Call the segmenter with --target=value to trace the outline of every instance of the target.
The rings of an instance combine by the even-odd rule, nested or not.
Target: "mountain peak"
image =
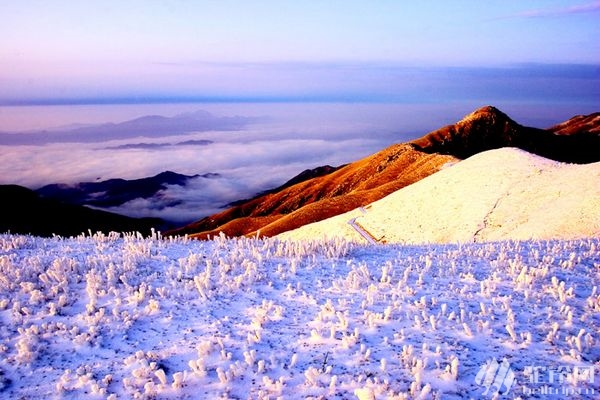
[[[600,137],[596,134],[600,120],[596,119],[597,115],[592,114],[588,116],[575,117],[568,121],[546,130],[521,125],[496,108],[488,105],[480,108],[469,114],[457,123],[443,127],[411,142],[415,149],[429,153],[435,153],[451,155],[463,159],[484,151],[505,147],[517,147],[529,152],[558,161],[577,163],[586,163],[598,161],[597,149],[600,144]]]
[[[510,124],[519,125],[514,121],[506,114],[495,107],[490,105],[487,105],[476,110],[464,117],[458,124],[464,123],[469,123],[473,121],[480,121],[484,122],[488,124]]]
[[[470,115],[485,114],[491,114],[503,116],[507,116],[506,114],[501,111],[497,108],[491,105],[486,105],[472,112]]]
[[[521,131],[529,129],[524,127],[512,120],[509,116],[493,106],[487,105],[472,112],[454,124],[443,127],[424,136],[410,143],[417,149],[430,153],[437,152],[443,154],[450,154],[462,159],[483,151],[508,146],[515,146]]]

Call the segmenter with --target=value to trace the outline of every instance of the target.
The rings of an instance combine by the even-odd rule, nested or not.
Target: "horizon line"
[[[401,98],[397,96],[373,95],[317,95],[295,96],[163,96],[158,95],[152,96],[80,97],[52,98],[0,99],[0,107],[39,106],[116,105],[173,104],[200,103],[406,103],[411,102],[415,99]],[[429,103],[421,98],[420,102]]]

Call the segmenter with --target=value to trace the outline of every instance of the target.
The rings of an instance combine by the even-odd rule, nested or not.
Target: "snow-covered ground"
[[[432,243],[481,242],[494,240],[565,239],[600,236],[600,163],[580,165],[555,162],[515,148],[501,148],[480,153],[446,168],[424,179],[397,191],[361,210],[355,210],[281,234],[282,239],[328,238],[342,237],[352,241],[365,241],[359,229],[355,229],[356,224],[374,237],[390,243]]]
[[[0,398],[48,399],[53,398],[168,398],[289,399],[520,398],[546,398],[546,393],[560,393],[552,398],[599,398],[600,384],[600,241],[594,239],[415,246],[350,244],[344,241],[318,242],[219,238],[207,242],[99,234],[71,239],[0,235]]]

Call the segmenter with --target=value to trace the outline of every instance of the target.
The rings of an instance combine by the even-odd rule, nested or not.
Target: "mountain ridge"
[[[275,193],[270,193],[200,220],[185,227],[166,232],[166,235],[190,234],[194,237],[205,238],[222,232],[229,236],[254,235],[260,229],[260,235],[270,236],[285,230],[328,217],[377,199],[438,170],[445,164],[456,161],[455,157],[433,154],[428,154],[414,150],[409,144],[391,145],[386,149],[367,158],[345,166],[329,174],[296,184]],[[308,208],[306,213],[298,213],[299,208],[319,202],[319,209]],[[355,192],[342,202],[332,199]],[[233,221],[239,218],[244,218],[245,223]]]
[[[484,106],[472,112],[456,123],[431,132],[418,139],[409,142],[394,144],[383,150],[324,175],[248,200],[219,213],[206,217],[191,224],[166,232],[166,236],[186,234],[202,240],[221,233],[230,236],[255,235],[271,236],[337,215],[368,204],[437,172],[446,166],[483,151],[504,147],[516,147],[546,157],[563,161],[583,163],[600,160],[600,139],[595,130],[600,123],[597,113],[586,116],[578,116],[548,129],[542,129],[522,126],[494,106]]]

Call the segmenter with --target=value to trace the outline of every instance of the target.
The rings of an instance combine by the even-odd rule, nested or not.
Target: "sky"
[[[464,79],[459,72],[490,68],[502,77],[508,69],[525,68],[530,75],[560,67],[577,76],[584,64],[584,74],[598,74],[598,68],[588,69],[600,64],[600,1],[522,1],[516,0],[494,1],[301,1],[274,0],[246,1],[119,1],[107,0],[100,2],[20,0],[0,1],[0,104],[127,102],[147,102],[169,99],[274,101],[410,101],[415,84],[419,90],[450,74],[452,79]]]

